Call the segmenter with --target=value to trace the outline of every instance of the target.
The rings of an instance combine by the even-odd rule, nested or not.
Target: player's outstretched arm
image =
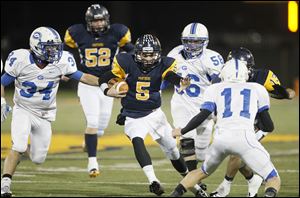
[[[190,85],[190,80],[192,80],[188,77],[183,78],[175,73],[176,72],[170,71],[166,74],[165,79],[166,80],[171,83],[175,85],[176,85],[180,86],[179,91],[181,91],[185,89]]]
[[[116,86],[117,84],[114,85],[109,88],[108,83],[109,81],[113,79],[117,78],[119,77],[115,75],[111,72],[113,71],[108,71],[99,79],[99,83],[98,83],[100,87],[106,96],[114,97],[117,98],[121,98],[126,96],[127,91],[123,91],[119,92],[117,91]]]
[[[1,123],[5,121],[3,120],[6,120],[9,113],[10,111],[11,113],[12,108],[7,104],[5,98],[4,99],[5,95],[4,87],[8,85],[13,82],[15,78],[5,73],[1,77]]]
[[[174,129],[172,133],[173,137],[177,137],[178,136],[183,135],[188,132],[198,127],[202,122],[208,118],[208,117],[212,112],[206,109],[202,109],[200,113],[193,117],[185,127],[180,130],[181,129]]]
[[[80,82],[90,85],[95,86],[99,86],[99,78],[93,75],[85,73],[84,72],[81,78],[80,77]]]
[[[257,125],[258,129],[259,129],[265,132],[272,132],[274,129],[274,125],[270,115],[268,111],[269,110],[265,110],[257,114],[257,119],[259,120],[258,123],[258,127]]]
[[[270,92],[270,96],[277,99],[293,99],[295,96],[295,91],[289,88],[286,88],[280,85],[276,84],[274,85],[273,86],[274,90]]]

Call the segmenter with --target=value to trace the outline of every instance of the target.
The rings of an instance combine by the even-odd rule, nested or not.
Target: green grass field
[[[154,196],[148,190],[148,182],[135,159],[133,151],[131,147],[121,146],[112,146],[98,151],[102,171],[99,177],[92,179],[89,178],[86,170],[87,162],[86,154],[80,151],[63,153],[50,154],[44,164],[40,165],[34,165],[26,156],[19,166],[13,179],[12,189],[14,196],[39,197],[56,197],[119,196],[143,196],[141,197]],[[282,186],[279,195],[281,197],[299,197],[299,137],[296,141],[284,142],[265,142],[264,145],[271,155],[272,160],[280,174],[282,182]],[[76,90],[71,91],[60,90],[58,96],[58,107],[57,120],[52,124],[54,134],[82,134],[85,127],[85,122],[80,105],[76,96]],[[287,135],[289,134],[298,135],[299,131],[299,99],[297,98],[291,101],[287,100],[271,100],[271,115],[275,124],[275,129],[274,134]],[[181,178],[172,167],[170,161],[166,159],[158,146],[150,146],[149,150],[157,176],[165,187],[166,192],[163,196],[168,196]],[[222,180],[225,173],[227,158],[220,166],[216,172],[204,181],[208,186],[208,192],[213,191]],[[247,190],[247,184],[244,178],[239,174],[235,177],[230,196],[237,197],[246,196]],[[104,136],[114,135],[118,134],[123,135],[123,128],[114,124],[117,115],[120,108],[119,100],[115,100],[114,111],[108,128]],[[163,94],[163,109],[171,123],[172,120],[170,114],[169,103],[171,95],[169,91]],[[0,126],[2,133],[9,133],[11,115],[8,120]],[[8,103],[13,104],[10,100],[12,93],[8,91],[7,96]],[[259,196],[263,196],[263,185],[259,192]],[[193,196],[193,193],[187,193],[186,196]],[[3,158],[1,164],[1,173],[3,168]],[[3,142],[1,137],[1,148]]]

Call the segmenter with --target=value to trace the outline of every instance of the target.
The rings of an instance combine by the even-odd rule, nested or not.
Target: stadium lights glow
[[[298,3],[295,1],[289,1],[288,4],[288,27],[289,31],[293,32],[297,32],[298,30]]]

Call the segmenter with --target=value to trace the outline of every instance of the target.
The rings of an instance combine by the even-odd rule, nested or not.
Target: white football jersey
[[[58,63],[54,64],[48,64],[45,68],[41,69],[36,65],[31,54],[29,50],[25,49],[18,49],[10,53],[5,63],[5,72],[10,75],[16,78],[15,83],[14,104],[42,118],[46,119],[50,121],[54,121],[56,114],[56,96],[61,76],[71,74],[77,71],[77,67],[73,55],[66,51],[63,51],[62,57]]]
[[[254,130],[254,121],[257,113],[270,108],[270,102],[268,93],[264,87],[258,83],[252,82],[238,83],[222,82],[214,84],[207,88],[204,94],[204,98],[205,102],[202,106],[203,109],[207,109],[214,112],[217,112],[217,116],[216,129],[224,129],[228,130],[241,129],[248,129]]]
[[[198,112],[200,106],[203,102],[203,94],[205,89],[211,84],[211,80],[212,76],[216,75],[218,76],[223,66],[224,62],[222,56],[218,53],[212,50],[204,48],[202,54],[198,58],[190,59],[185,59],[182,54],[183,45],[175,47],[172,51],[169,52],[168,56],[173,58],[177,60],[177,73],[183,77],[189,76],[191,79],[191,85],[185,90],[179,93],[178,91],[178,87],[175,86],[174,93],[172,98],[173,102],[186,104],[186,107],[194,109]]]

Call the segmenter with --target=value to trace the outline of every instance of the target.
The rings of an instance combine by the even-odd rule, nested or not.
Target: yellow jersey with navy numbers
[[[118,51],[118,48],[122,47],[127,44],[131,42],[131,34],[129,29],[125,25],[119,24],[112,24],[106,32],[97,34],[88,32],[83,24],[77,24],[68,28],[65,34],[64,41],[67,46],[71,48],[78,48],[81,60],[81,70],[86,73],[92,74],[100,77],[107,71],[111,70],[111,65],[114,57]]]
[[[157,65],[150,71],[146,73],[141,70],[139,63],[135,62],[135,56],[130,54],[125,53],[121,53],[116,56],[113,63],[112,73],[116,76],[120,78],[125,79],[129,86],[129,90],[126,97],[122,98],[121,102],[123,109],[122,115],[135,118],[143,117],[149,114],[154,110],[160,107],[161,103],[160,86],[164,78],[169,71],[176,72],[176,63],[175,59],[168,57],[162,57],[160,62],[156,63]]]

